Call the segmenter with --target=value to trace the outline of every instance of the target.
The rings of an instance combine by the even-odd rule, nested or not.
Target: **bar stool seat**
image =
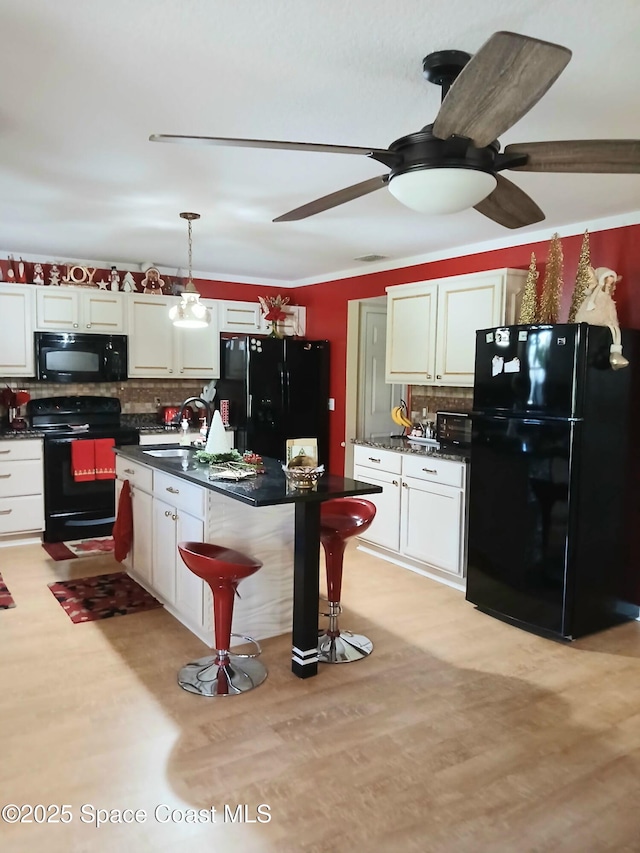
[[[216,655],[201,658],[182,667],[178,675],[178,683],[185,691],[208,697],[228,696],[246,692],[260,685],[267,678],[267,671],[263,664],[255,658],[262,652],[259,644],[250,637],[241,637],[257,646],[257,653],[250,655],[233,654],[229,650],[232,634],[231,630],[234,600],[239,582],[257,572],[262,566],[261,562],[240,552],[213,544],[201,542],[180,542],[177,548],[188,569],[207,583],[211,589],[213,598]]]
[[[338,624],[338,617],[341,611],[341,589],[344,552],[347,540],[366,531],[375,517],[376,507],[372,502],[361,498],[348,497],[329,500],[322,503],[320,513],[320,537],[325,552],[329,613],[323,614],[329,617],[328,629],[319,633],[318,658],[321,663],[347,663],[366,658],[373,650],[373,644],[367,637],[346,631],[341,631]]]

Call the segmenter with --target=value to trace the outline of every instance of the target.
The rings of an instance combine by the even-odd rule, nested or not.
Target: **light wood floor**
[[[262,687],[237,699],[207,700],[184,693],[175,683],[180,665],[207,652],[201,643],[163,610],[79,625],[73,625],[45,585],[52,580],[116,570],[110,555],[53,564],[38,545],[0,549],[0,570],[18,605],[0,616],[0,804],[71,804],[74,817],[69,825],[9,825],[0,821],[0,849],[5,853],[32,851],[211,851],[312,852],[445,851],[455,853],[640,851],[640,624],[634,622],[565,647],[523,632],[476,612],[457,591],[350,549],[346,559],[343,625],[370,635],[376,647],[370,660],[350,665],[322,667],[318,678],[300,682],[290,672],[288,636],[265,642],[263,658],[271,673]],[[93,826],[79,821],[82,804],[104,809],[142,809],[149,813],[146,824]],[[152,813],[160,803],[174,809],[219,809],[217,823],[156,822]],[[271,823],[233,824],[222,820],[223,805],[247,804],[252,819],[259,803],[270,806]]]

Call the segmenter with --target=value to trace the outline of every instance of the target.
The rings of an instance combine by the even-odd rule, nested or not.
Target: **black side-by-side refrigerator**
[[[236,335],[221,338],[221,376],[216,385],[216,405],[222,399],[230,400],[230,423],[236,430],[236,446],[240,451],[250,450],[264,456],[285,460],[287,439],[317,438],[319,462],[328,467],[329,439],[329,342],[325,340],[315,341],[287,337],[282,339],[252,336]]]
[[[555,638],[572,639],[637,617],[640,586],[640,331],[622,330],[623,350],[631,365],[614,372],[609,363],[610,329],[582,324],[514,326],[477,332],[470,476],[467,599],[486,612],[517,625]]]

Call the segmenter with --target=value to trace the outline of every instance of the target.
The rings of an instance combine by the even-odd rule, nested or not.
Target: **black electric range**
[[[32,399],[27,405],[28,426],[44,434],[44,455],[45,541],[52,542],[110,535],[115,518],[115,479],[76,482],[73,476],[71,460],[71,444],[78,440],[113,438],[116,446],[139,443],[139,435],[136,429],[121,425],[121,406],[119,398],[92,396],[70,396]]]

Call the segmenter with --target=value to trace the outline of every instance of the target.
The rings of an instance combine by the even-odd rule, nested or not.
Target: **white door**
[[[178,509],[176,549],[176,573],[175,602],[176,608],[189,623],[195,627],[204,628],[203,600],[204,596],[204,582],[187,568],[177,550],[177,542],[190,541],[200,542],[204,541],[204,521]]]
[[[17,376],[34,376],[33,315],[33,287],[21,285],[7,285],[0,288],[0,375],[4,377]]]
[[[169,308],[178,300],[173,300],[141,294],[131,294],[128,303],[128,345],[129,375],[133,376],[166,378],[174,375],[174,329],[169,316]]]
[[[387,337],[386,378],[388,382],[398,382],[410,384],[428,384],[434,381],[437,290],[435,286],[426,285],[418,289],[405,291],[401,285],[398,293],[393,293],[393,288],[388,289],[387,318]]]
[[[152,585],[153,547],[153,500],[150,494],[132,486],[133,541],[133,570],[138,577],[148,585]]]
[[[176,508],[153,497],[153,567],[152,572],[153,588],[167,603],[175,604],[175,581],[177,554],[176,524],[177,514]]]
[[[360,307],[359,377],[358,388],[358,428],[357,433],[361,438],[372,439],[379,437],[387,437],[393,434],[395,427],[391,417],[391,408],[398,403],[402,395],[402,386],[387,383],[385,372],[387,324],[386,299],[384,304],[376,305],[362,303]]]
[[[97,291],[81,291],[81,301],[82,305],[81,318],[83,329],[89,332],[107,334],[121,334],[124,329],[124,303],[122,294],[99,290]]]
[[[179,378],[213,379],[220,377],[220,346],[218,324],[217,303],[212,300],[201,300],[203,304],[210,308],[211,316],[211,321],[208,327],[194,329],[174,328],[176,356],[177,355],[176,371]]]
[[[402,521],[401,528],[401,552],[408,556],[457,575],[461,574],[461,533],[463,518],[463,492],[455,488],[413,478],[403,478],[402,485],[401,508]]]
[[[57,287],[41,287],[36,290],[36,328],[44,330],[80,331],[80,320],[79,293],[69,288]]]
[[[474,378],[476,331],[482,329],[492,328],[500,324],[502,315],[503,291],[502,277],[498,275],[494,281],[484,276],[477,280],[472,279],[440,284],[438,292],[436,374],[436,383],[460,386],[472,386]]]
[[[398,552],[400,541],[400,476],[356,465],[354,469],[354,479],[384,488],[383,492],[364,496],[368,500],[375,504],[377,512],[369,529],[359,538]]]

